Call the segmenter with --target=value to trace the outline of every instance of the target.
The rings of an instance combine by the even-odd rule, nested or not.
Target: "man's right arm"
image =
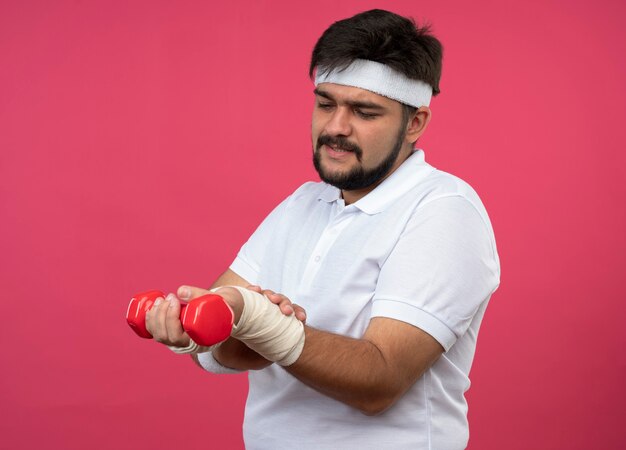
[[[241,342],[233,338],[229,338],[213,351],[213,356],[218,363],[227,368],[239,370],[258,370],[268,366],[272,363],[267,360]],[[212,289],[222,286],[235,286],[246,287],[250,284],[246,280],[230,269],[226,269],[211,286]],[[191,300],[207,293],[206,290],[186,286],[182,286],[178,291],[178,297],[186,301]],[[198,359],[197,353],[190,356],[199,367],[204,368]]]
[[[233,338],[230,338],[225,341],[216,349],[212,353],[214,358],[218,363],[227,368],[239,370],[259,370],[268,366],[272,363],[251,349],[240,341]],[[260,293],[260,288],[251,287],[249,282],[230,269],[228,269],[212,284],[211,289],[223,286],[233,286],[248,287]],[[269,295],[268,297],[274,303],[278,304],[283,314],[288,315],[294,313],[299,320],[304,322],[306,318],[305,310],[293,304],[283,296]],[[181,286],[178,291],[178,297],[186,301],[193,299],[206,294],[207,290],[186,286]],[[198,355],[192,353],[191,357],[200,367],[204,368],[198,359]]]

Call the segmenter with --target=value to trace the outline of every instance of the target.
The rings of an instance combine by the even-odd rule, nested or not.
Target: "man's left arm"
[[[438,358],[445,351],[441,344],[430,335],[416,326],[394,319],[382,317],[373,317],[360,340],[306,326],[293,316],[285,316],[279,309],[278,305],[291,303],[287,297],[269,290],[224,287],[217,291],[235,312],[235,326],[232,336],[241,341],[264,357],[281,365],[290,373],[302,382],[323,394],[356,408],[369,415],[381,413],[394,404],[422,375]]]
[[[264,358],[280,365],[303,383],[330,397],[356,408],[369,415],[381,413],[395,403],[437,359],[445,349],[433,337],[416,327],[398,320],[381,317],[373,317],[360,340],[305,326],[294,314],[286,315],[282,308],[292,303],[286,296],[267,290],[263,291],[257,287],[244,288],[235,286],[218,288],[215,293],[221,296],[234,313],[234,326],[231,336]],[[170,319],[180,328],[176,307],[178,302],[174,302]],[[219,351],[215,357],[221,364],[224,356]],[[189,342],[185,341],[179,346],[183,346]]]
[[[358,409],[368,415],[380,414],[394,404],[422,375],[439,357],[444,351],[443,347],[429,334],[414,326],[397,320],[379,317],[375,317],[371,321],[362,339],[355,339],[322,331],[309,327],[305,327],[305,343],[302,353],[295,363],[284,368],[303,383],[324,394]]]

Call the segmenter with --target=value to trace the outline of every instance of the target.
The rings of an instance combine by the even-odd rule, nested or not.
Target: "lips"
[[[330,146],[330,148],[336,152],[353,152],[352,150],[346,149],[336,146]]]
[[[322,151],[329,157],[338,161],[344,160],[348,161],[350,159],[348,155],[353,154],[359,162],[361,159],[362,151],[358,145],[352,142],[343,136],[331,136],[324,134],[318,136],[316,150],[321,153]]]
[[[324,145],[325,150],[328,156],[333,159],[339,159],[346,158],[349,154],[354,153],[352,150],[346,149],[336,146],[332,146]]]

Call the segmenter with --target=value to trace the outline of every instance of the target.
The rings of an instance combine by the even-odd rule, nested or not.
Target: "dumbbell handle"
[[[221,296],[214,294],[208,294],[192,300],[187,303],[181,303],[180,320],[183,328],[194,342],[203,346],[210,346],[226,340],[230,335],[232,329],[234,317],[233,312]],[[126,315],[127,322],[137,335],[144,338],[153,338],[146,328],[145,321],[146,314],[153,306],[157,298],[164,298],[164,293],[157,290],[152,290],[135,295],[130,301]]]

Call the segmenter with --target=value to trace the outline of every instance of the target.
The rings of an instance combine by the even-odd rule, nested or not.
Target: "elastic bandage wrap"
[[[206,346],[202,346],[190,339],[190,343],[187,347],[183,347],[167,346],[171,351],[177,354],[197,354],[202,353],[209,352],[217,348],[221,343],[216,344],[208,347]]]
[[[242,342],[265,358],[282,366],[288,366],[294,363],[299,357],[304,347],[305,337],[304,325],[293,315],[287,316],[282,313],[277,305],[273,303],[265,296],[256,292],[237,286],[227,286],[238,290],[242,294],[244,304],[242,313],[238,322],[233,328],[231,336]]]

